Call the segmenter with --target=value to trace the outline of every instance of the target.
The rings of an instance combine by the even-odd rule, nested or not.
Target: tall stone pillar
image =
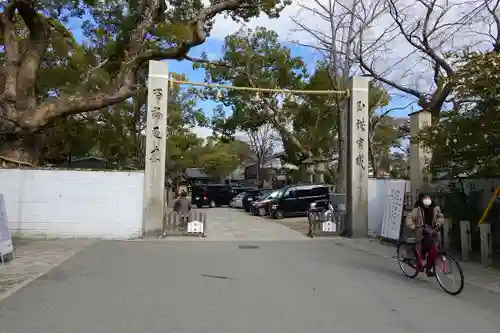
[[[346,218],[347,228],[352,238],[363,238],[368,236],[368,129],[369,115],[368,110],[369,80],[363,77],[353,77],[350,82],[349,87],[351,91],[347,112],[347,177],[346,200]]]
[[[410,144],[410,182],[412,201],[412,205],[416,201],[419,191],[425,184],[429,185],[432,180],[430,173],[427,170],[432,157],[432,152],[411,142]],[[410,113],[410,135],[412,136],[418,133],[422,129],[431,125],[432,118],[431,113],[424,110],[421,111]]]
[[[147,113],[146,140],[145,163],[143,204],[143,236],[156,235],[161,232],[165,208],[165,176],[167,121],[167,110],[169,75],[167,62],[163,61],[149,61]]]

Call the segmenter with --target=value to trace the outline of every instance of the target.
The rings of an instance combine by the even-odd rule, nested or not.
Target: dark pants
[[[187,225],[189,222],[189,213],[184,212],[180,212],[179,214],[178,212],[179,224],[181,231],[187,230]]]

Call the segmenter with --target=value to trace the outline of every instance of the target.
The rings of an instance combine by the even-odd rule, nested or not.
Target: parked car
[[[311,204],[320,200],[329,200],[329,190],[327,186],[322,184],[316,185],[310,184],[308,185],[292,185],[282,188],[269,204],[270,206],[270,216],[274,218],[280,219],[287,216],[306,216]]]
[[[329,209],[330,205],[330,200],[328,199],[321,199],[315,201],[310,204],[309,210],[320,211],[325,211]]]
[[[229,206],[233,208],[243,208],[243,201],[242,203],[243,198],[246,194],[246,192],[241,192],[243,193],[240,193],[234,197],[233,198],[230,203]]]
[[[320,211],[325,211],[329,210],[333,208],[341,211],[345,211],[345,194],[341,193],[334,193],[330,192],[328,199],[323,198],[315,201],[310,204],[309,210]]]
[[[263,196],[269,194],[274,190],[271,189],[258,189],[254,190],[246,191],[245,195],[242,200],[243,204],[243,208],[244,208],[246,212],[250,212],[252,207],[252,203],[256,201],[262,197]]]
[[[197,185],[193,186],[192,193],[192,204],[200,208],[204,206],[208,206],[211,208],[218,207],[229,204],[234,195],[232,189],[229,185],[225,184],[216,184],[214,185]]]
[[[235,196],[241,193],[256,190],[256,188],[254,187],[248,187],[232,186],[233,196]]]
[[[264,195],[257,200],[252,205],[251,211],[253,215],[261,216],[265,216],[269,214],[269,212],[270,204],[274,198],[278,195],[279,191],[280,190],[276,190],[274,191]]]

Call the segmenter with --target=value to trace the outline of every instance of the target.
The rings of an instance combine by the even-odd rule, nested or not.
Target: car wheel
[[[258,215],[262,217],[268,214],[267,213],[267,212],[265,208],[264,207],[260,207],[258,210]]]
[[[274,213],[274,218],[278,219],[282,219],[284,218],[284,214],[283,211],[279,210]]]
[[[250,212],[250,209],[249,208],[245,208],[245,212],[248,212],[246,213]]]
[[[199,208],[200,208],[204,207],[200,204],[197,204],[198,209]]]
[[[216,204],[213,200],[209,202],[209,207],[211,208],[215,208],[216,206]]]

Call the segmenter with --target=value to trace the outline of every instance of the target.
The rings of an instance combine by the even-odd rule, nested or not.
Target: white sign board
[[[385,208],[383,216],[381,232],[381,236],[388,239],[398,240],[400,235],[401,224],[406,186],[405,182],[391,181],[387,183],[387,204]]]
[[[0,193],[0,255],[3,256],[9,254],[13,251],[13,247],[11,235],[10,231],[8,227],[8,222],[6,209],[5,202],[3,194]]]
[[[322,231],[325,232],[336,232],[336,223],[335,223],[331,221],[327,221],[322,223]]]
[[[188,223],[188,233],[195,233],[199,234],[203,233],[203,223],[198,221],[193,221]]]

